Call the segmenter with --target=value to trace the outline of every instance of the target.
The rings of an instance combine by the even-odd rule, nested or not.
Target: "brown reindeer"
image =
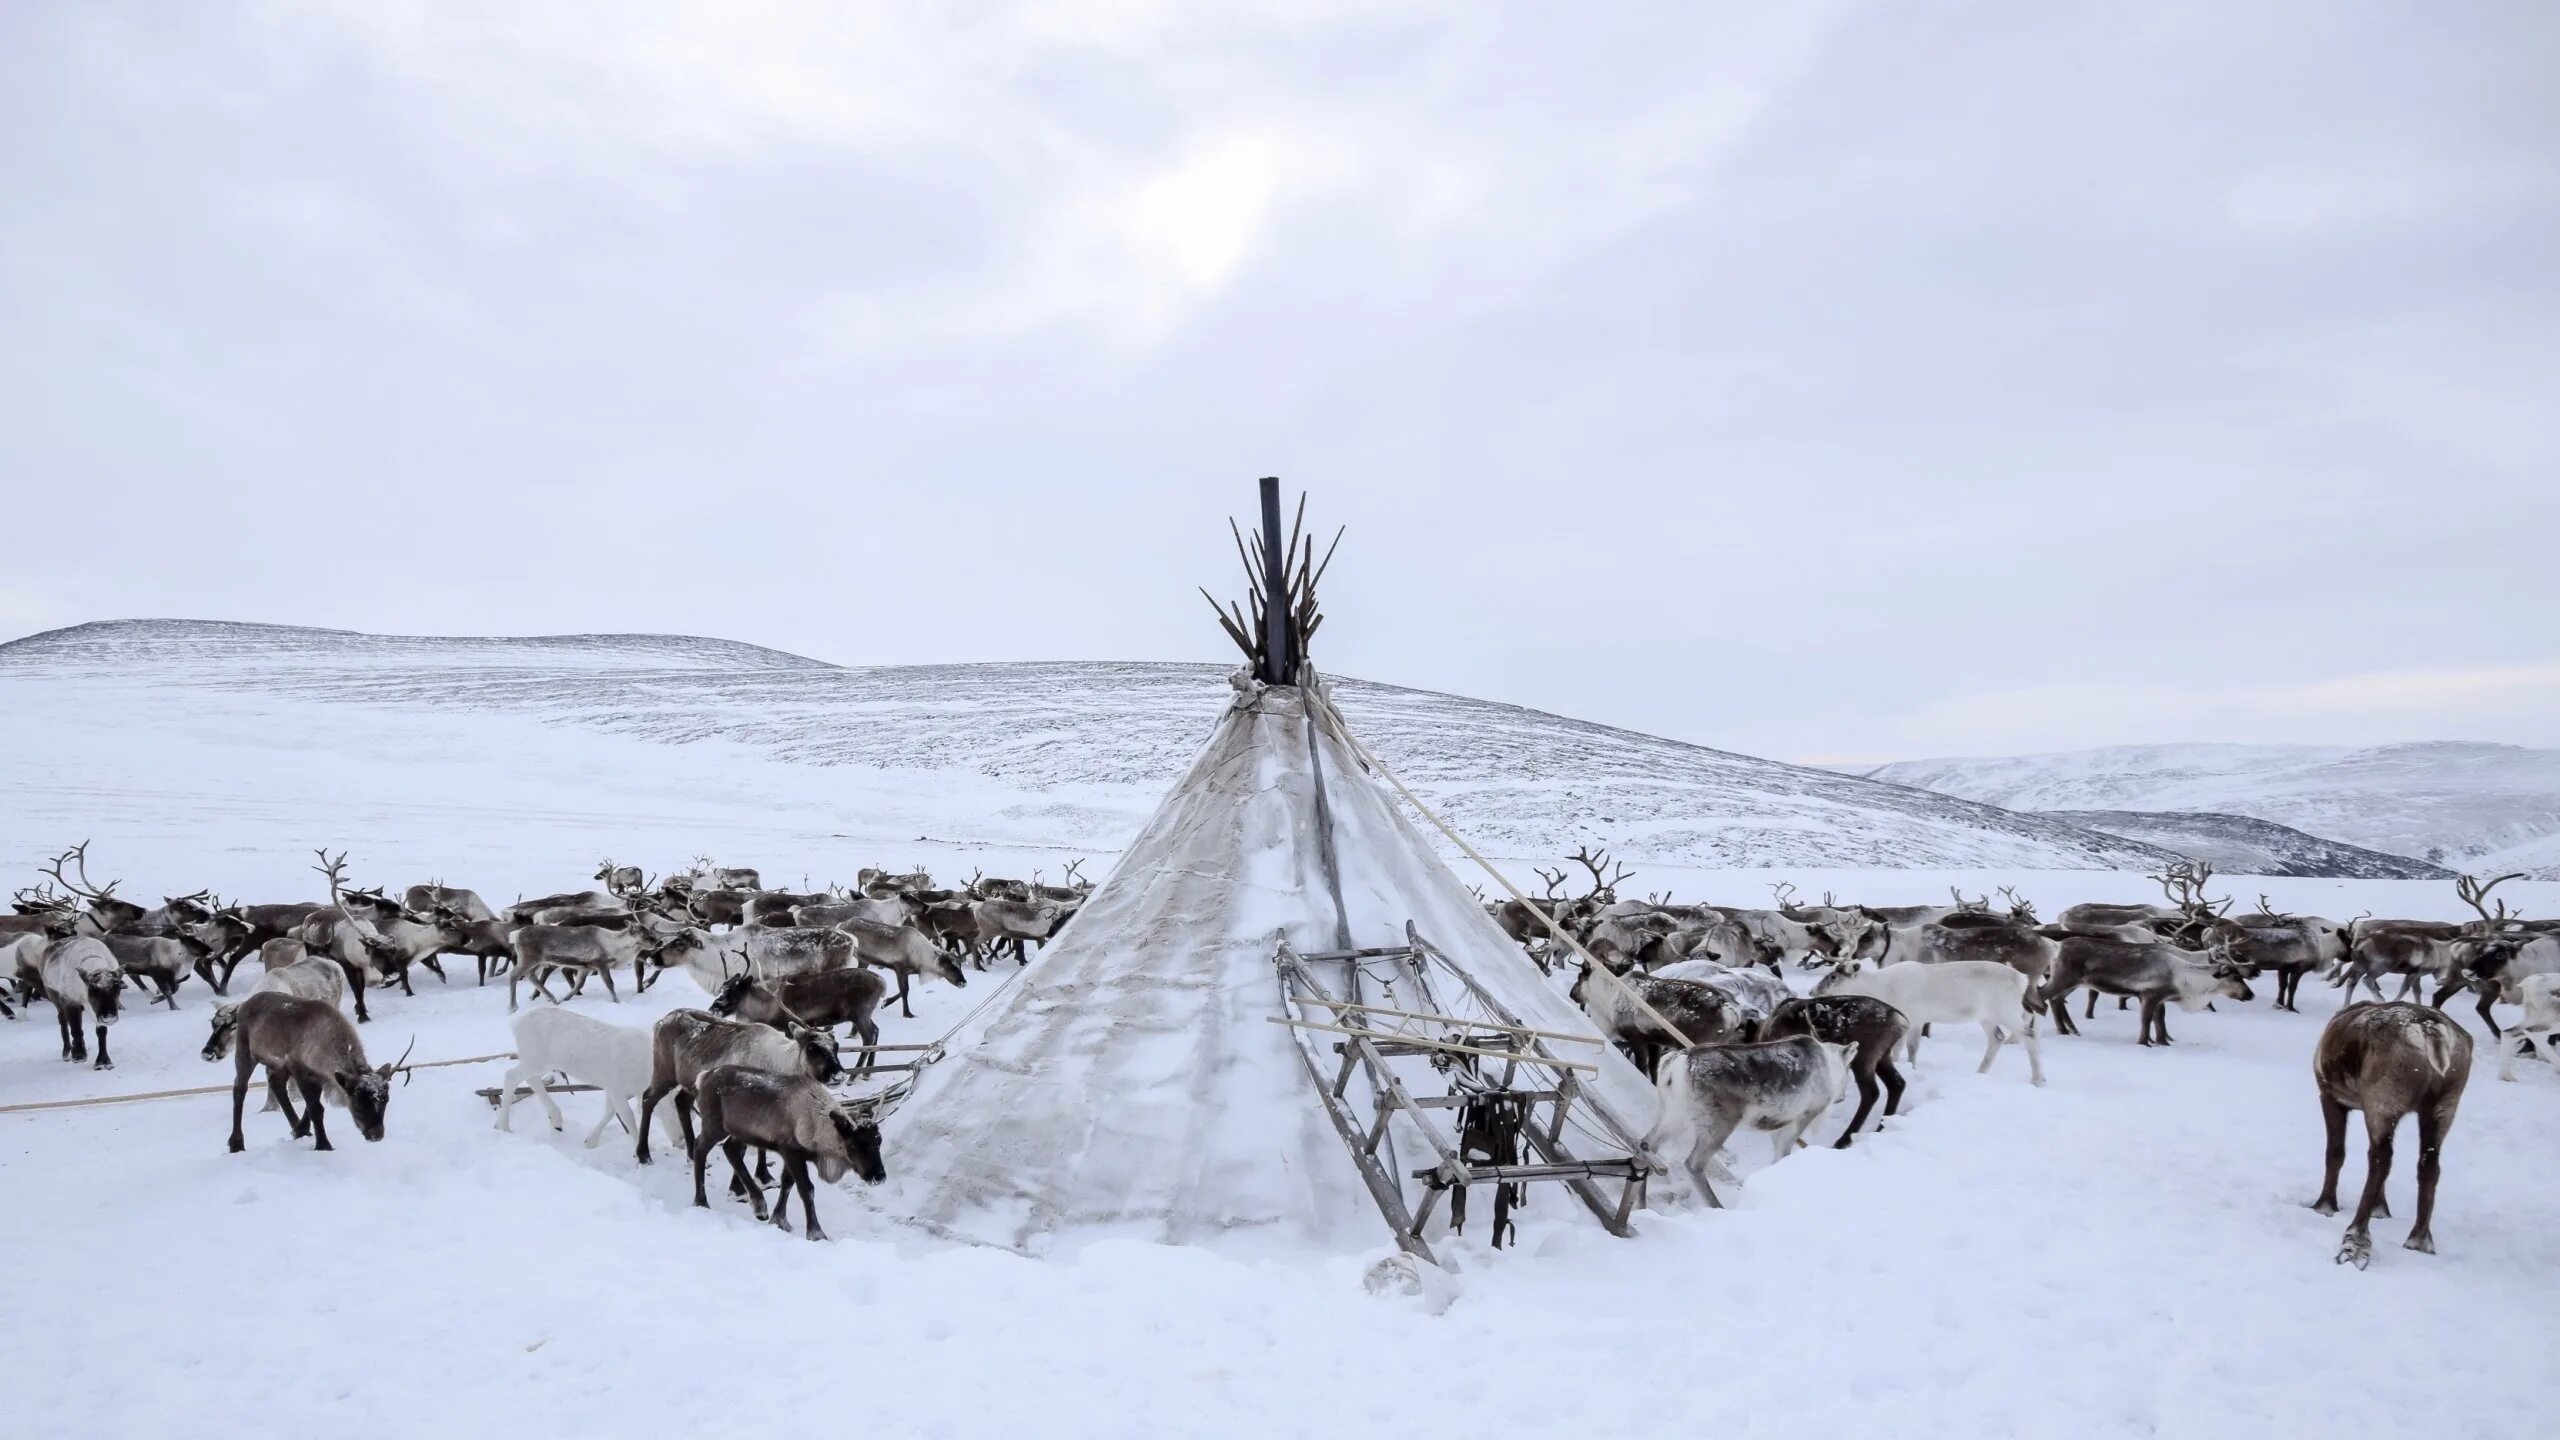
[[[2326,1024],[2315,1050],[2314,1071],[2327,1133],[2323,1187],[2310,1208],[2323,1215],[2336,1214],[2338,1181],[2345,1154],[2348,1111],[2363,1111],[2368,1142],[2368,1167],[2361,1199],[2335,1259],[2364,1269],[2371,1262],[2370,1218],[2389,1215],[2383,1189],[2392,1163],[2394,1134],[2403,1115],[2416,1114],[2419,1142],[2417,1214],[2404,1248],[2434,1254],[2431,1223],[2445,1137],[2453,1121],[2470,1068],[2473,1044],[2467,1032],[2441,1011],[2417,1004],[2370,1002],[2346,1006]]]

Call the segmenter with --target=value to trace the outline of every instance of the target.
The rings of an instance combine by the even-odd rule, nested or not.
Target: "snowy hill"
[[[2467,871],[2526,870],[2560,877],[2560,751],[2471,742],[2434,742],[2367,748],[2198,744],[2124,747],[2015,757],[1908,761],[1858,769],[1854,773],[2025,811],[2215,812],[2253,817],[2391,854],[2430,859]]]
[[[2050,817],[2076,826],[2158,846],[2213,865],[2218,871],[2234,876],[2365,878],[2369,879],[2447,879],[2453,874],[2441,866],[2327,840],[2276,823],[2243,816],[2211,813],[2100,810],[2047,812]]]
[[[21,862],[84,834],[124,835],[124,851],[216,852],[346,845],[383,863],[454,868],[502,853],[555,878],[605,852],[666,866],[698,852],[855,866],[925,840],[1092,854],[1117,850],[1192,756],[1229,694],[1220,666],[1063,662],[848,669],[732,642],[665,636],[432,639],[180,620],[88,624],[0,644],[0,855]],[[1940,795],[1745,757],[1504,705],[1343,680],[1338,701],[1369,743],[1474,841],[1503,856],[1551,859],[1587,840],[1632,861],[1719,867],[2150,868],[2163,857],[2146,847]]]

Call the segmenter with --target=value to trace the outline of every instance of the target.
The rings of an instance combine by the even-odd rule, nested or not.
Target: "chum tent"
[[[1285,1019],[1375,1033],[1415,1094],[1449,1066],[1504,1069],[1480,1057],[1516,1043],[1460,1034],[1392,1013],[1490,1015],[1558,1037],[1547,1053],[1574,1055],[1586,1100],[1572,1122],[1590,1150],[1624,1156],[1655,1111],[1651,1085],[1612,1048],[1595,1042],[1595,1028],[1455,878],[1365,765],[1313,669],[1294,660],[1282,673],[1304,684],[1264,684],[1249,666],[1204,748],[1074,918],[1004,991],[947,1037],[900,1103],[886,1136],[890,1180],[873,1193],[880,1208],[938,1234],[1033,1253],[1110,1236],[1162,1242],[1358,1246],[1380,1238],[1381,1207],[1313,1075],[1371,1042]],[[1406,1107],[1376,1122],[1399,1180],[1430,1163],[1437,1140],[1417,1127],[1453,1113]],[[1278,957],[1282,942],[1299,957],[1387,954],[1302,962],[1377,1011],[1290,1005]],[[1351,1079],[1343,1093],[1360,1126],[1369,1125],[1395,1086]],[[1436,976],[1392,955],[1415,935],[1428,943]],[[1401,1047],[1391,1036],[1442,1035]]]

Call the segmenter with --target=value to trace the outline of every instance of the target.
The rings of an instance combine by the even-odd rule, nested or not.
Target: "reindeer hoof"
[[[806,1227],[805,1238],[812,1242],[824,1242],[828,1236],[813,1222]]]
[[[2338,1210],[2338,1205],[2332,1201],[2316,1200],[2307,1207],[2320,1216],[2333,1216]]]
[[[2360,1270],[2368,1268],[2371,1260],[2370,1241],[2363,1236],[2349,1236],[2343,1243],[2336,1256],[2336,1263],[2353,1265]]]
[[[114,1068],[113,1063],[105,1059],[101,1058],[92,1065],[93,1070],[110,1070]]]
[[[242,1153],[245,1149],[245,1142],[241,1136],[235,1135],[229,1138],[227,1146],[229,1153]]]
[[[2424,1254],[2435,1254],[2436,1250],[2430,1234],[2413,1232],[2404,1245],[2405,1249]]]

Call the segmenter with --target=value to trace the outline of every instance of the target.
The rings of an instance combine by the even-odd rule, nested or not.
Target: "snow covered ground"
[[[1513,1251],[1451,1240],[1462,1291],[1445,1313],[1362,1289],[1371,1248],[1267,1254],[1107,1243],[1043,1262],[923,1238],[850,1181],[820,1194],[825,1247],[755,1226],[731,1203],[696,1213],[679,1166],[636,1167],[624,1136],[581,1150],[595,1097],[563,1096],[571,1130],[554,1134],[528,1103],[506,1136],[474,1091],[497,1082],[499,1062],[422,1070],[395,1092],[386,1140],[318,1156],[251,1107],[247,1154],[226,1154],[227,1094],[31,1112],[7,1107],[225,1082],[229,1067],[200,1061],[209,997],[190,983],[176,1013],[136,1006],[116,1029],[111,1073],[59,1063],[49,1009],[0,1027],[0,1212],[18,1221],[0,1313],[17,1351],[4,1405],[13,1435],[364,1434],[368,1436],[736,1434],[783,1425],[919,1436],[1409,1434],[1469,1417],[1524,1433],[1619,1434],[2528,1434],[2557,1403],[2560,1079],[2538,1065],[2504,1085],[2484,1053],[2449,1143],[2435,1257],[2401,1251],[2413,1180],[2406,1146],[2370,1272],[2330,1263],[2344,1221],[2310,1215],[2322,1144],[2307,1060],[2332,991],[2295,1017],[2255,1004],[2172,1018],[2173,1051],[2136,1048],[2132,1016],[2102,1009],[2084,1038],[2046,1037],[2047,1087],[2030,1088],[2017,1054],[1978,1077],[1964,1036],[1928,1042],[1904,1114],[1848,1152],[1810,1149],[1754,1174],[1727,1212],[1664,1211],[1613,1241],[1554,1193],[1539,1194]],[[310,894],[308,847],[348,845],[361,884],[443,877],[498,897],[579,884],[602,852],[664,868],[700,851],[823,882],[870,862],[1016,874],[1086,853],[1096,874],[1189,752],[1162,737],[1086,753],[1111,723],[1052,724],[986,686],[794,705],[788,684],[738,681],[728,720],[693,671],[787,670],[720,650],[573,646],[561,665],[452,653],[432,684],[415,656],[354,648],[315,672],[226,686],[213,656],[185,683],[62,665],[0,667],[0,879],[24,884],[32,860],[81,833],[136,896],[209,884],[243,898]],[[2140,874],[2089,870],[2031,830],[1975,829],[1966,808],[1868,806],[1854,787],[1762,804],[1760,763],[1716,756],[1665,789],[1697,813],[1726,795],[1817,838],[1801,854],[1953,853],[1983,857],[1970,869],[1721,869],[1713,845],[1646,854],[1631,888],[1751,902],[1777,881],[1883,904],[2017,885],[2043,905],[2157,896]],[[467,977],[376,1001],[375,1058],[453,1059],[508,1048],[504,997]],[[1352,720],[1420,752],[1443,729],[1483,756],[1511,742],[1459,702],[1370,690],[1347,698]],[[2440,882],[2278,880],[2263,887],[2283,907],[2321,913],[2463,914]],[[1134,676],[1105,696],[1133,735],[1203,737],[1220,697],[1188,674]],[[1598,755],[1571,813],[1487,802],[1478,816],[1613,815],[1606,778],[1654,753],[1617,733],[1555,721],[1535,755]],[[1003,765],[805,763],[794,744],[878,745],[845,730],[867,704],[909,745],[998,742]],[[889,1041],[935,1038],[983,998],[994,971],[968,989],[919,988],[915,1019],[886,1018]],[[631,1024],[702,995],[677,975],[644,998],[577,1006]],[[2560,914],[2560,883],[2501,891],[2528,914]]]
[[[917,1435],[1403,1433],[1463,1414],[1596,1434],[1897,1432],[2136,1435],[2229,1432],[2506,1435],[2537,1432],[2560,1393],[2547,1359],[2560,1338],[2560,1200],[2548,1164],[2560,1134],[2560,1080],[2539,1066],[2502,1085],[2484,1053],[2450,1140],[2434,1258],[2399,1250],[2412,1196],[2406,1149],[2370,1272],[2330,1263],[2342,1222],[2309,1214],[2321,1150],[2307,1057],[2332,991],[2295,1017],[2256,1004],[2172,1019],[2175,1050],[2136,1048],[2131,1017],[2103,1009],[2085,1038],[2046,1037],[2049,1086],[2030,1088],[2017,1054],[1978,1077],[1966,1038],[1929,1041],[1904,1116],[1846,1153],[1814,1148],[1755,1174],[1728,1211],[1653,1214],[1623,1243],[1543,1193],[1509,1252],[1455,1241],[1463,1292],[1445,1315],[1362,1292],[1369,1252],[1256,1258],[1114,1243],[1046,1263],[926,1241],[867,1208],[852,1181],[819,1197],[833,1242],[820,1248],[752,1224],[738,1206],[693,1212],[679,1166],[636,1167],[620,1133],[593,1152],[575,1143],[595,1097],[564,1096],[572,1130],[552,1134],[529,1102],[503,1136],[474,1090],[494,1083],[500,1064],[424,1070],[395,1094],[386,1140],[318,1156],[251,1108],[247,1154],[224,1153],[227,1095],[0,1116],[0,1210],[22,1220],[5,1303],[27,1353],[9,1388],[13,1430],[43,1436],[364,1432],[371,1435],[727,1433],[809,1422]],[[59,1064],[49,1013],[0,1028],[0,1104],[223,1082],[229,1069],[198,1060],[208,998],[190,985],[178,1013],[134,1013],[116,1031],[116,1071]],[[465,980],[382,1001],[366,1041],[387,1059],[415,1034],[421,1060],[505,1049],[504,999]],[[1798,872],[1796,883],[1890,901],[2014,880],[2042,902],[2142,891],[2139,876]],[[2273,883],[2287,906],[2447,914],[2447,887],[2396,881]],[[936,1035],[982,993],[929,989],[889,1039]],[[640,1002],[578,1007],[629,1022],[700,995],[674,976]],[[1754,894],[1767,875],[1664,876],[1681,894]],[[2560,885],[2516,897],[2542,914],[2560,907]]]

